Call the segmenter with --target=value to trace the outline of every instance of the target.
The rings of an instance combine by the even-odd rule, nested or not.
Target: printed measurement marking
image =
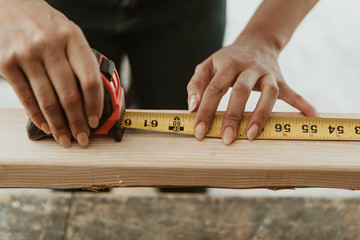
[[[360,141],[360,119],[328,118],[285,117],[274,117],[269,118],[257,139],[287,139],[310,140],[345,140]],[[139,129],[186,134],[194,135],[194,128],[195,114],[181,113],[136,112],[125,112],[122,121],[122,126],[129,128],[134,128]],[[223,117],[222,114],[216,115],[209,131],[206,136],[215,137],[220,137]],[[250,119],[250,116],[244,115],[237,138],[246,138],[245,128]]]

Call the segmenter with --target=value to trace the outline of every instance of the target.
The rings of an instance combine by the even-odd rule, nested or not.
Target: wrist
[[[235,44],[240,43],[248,42],[249,43],[254,44],[263,49],[266,49],[273,52],[277,55],[279,55],[281,51],[285,46],[286,45],[286,41],[284,41],[273,33],[269,31],[266,31],[262,29],[251,29],[247,28],[243,30],[243,31],[234,42]]]

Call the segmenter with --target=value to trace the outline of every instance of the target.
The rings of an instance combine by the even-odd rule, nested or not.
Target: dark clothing
[[[195,0],[191,1],[169,0],[47,0],[49,4],[56,8],[81,27],[92,48],[96,49],[115,62],[118,67],[124,53],[128,55],[132,73],[132,87],[137,104],[137,107],[145,109],[187,109],[187,95],[186,86],[192,75],[196,66],[216,51],[222,47],[225,24],[226,0]]]
[[[186,1],[180,0],[48,0],[48,3],[63,13],[81,27],[92,48],[101,52],[119,66],[123,56],[127,53],[132,71],[131,94],[127,93],[127,107],[131,106],[129,102],[135,101],[138,108],[147,109],[187,109],[187,84],[194,72],[195,67],[213,53],[222,47],[225,25],[226,0],[190,0]],[[204,188],[185,189],[181,188],[178,189],[159,189],[163,192],[205,192]]]

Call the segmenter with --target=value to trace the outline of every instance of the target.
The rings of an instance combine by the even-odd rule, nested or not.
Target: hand
[[[257,91],[261,91],[261,96],[246,128],[247,137],[251,140],[260,134],[273,108],[278,97],[299,110],[309,117],[315,117],[318,115],[314,107],[287,85],[282,75],[277,61],[279,52],[274,44],[270,44],[262,39],[257,37],[240,35],[236,42],[216,52],[196,67],[195,72],[188,85],[188,96],[189,112],[198,109],[195,122],[195,137],[200,140],[202,139],[209,129],[220,100],[230,87],[233,87],[227,109],[224,118],[222,126],[221,134],[224,144],[230,144],[237,138],[240,123],[248,98],[252,90]]]
[[[71,134],[83,146],[87,145],[90,132],[89,126],[95,128],[102,114],[103,100],[103,88],[96,59],[80,28],[70,21],[61,13],[54,9],[43,0],[0,0],[0,74],[6,78],[13,88],[29,116],[36,125],[47,133],[52,133],[56,141],[68,148],[71,144]]]

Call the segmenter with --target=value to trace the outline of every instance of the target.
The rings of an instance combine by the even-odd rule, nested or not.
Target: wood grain
[[[0,109],[0,122],[3,129],[0,138],[0,188],[47,188],[58,189],[77,188],[96,189],[106,187],[131,187],[135,186],[170,187],[193,187],[197,186],[227,188],[266,188],[275,189],[305,187],[319,187],[353,189],[360,189],[360,142],[292,141],[270,140],[239,140],[230,146],[224,146],[219,139],[207,138],[200,142],[189,136],[157,133],[144,131],[126,130],[122,142],[117,143],[110,137],[93,137],[88,148],[82,148],[76,143],[69,149],[62,148],[54,140],[49,139],[33,142],[27,139],[25,128],[27,118],[25,112],[20,109]],[[344,115],[332,114],[327,117],[360,117],[353,114]]]

